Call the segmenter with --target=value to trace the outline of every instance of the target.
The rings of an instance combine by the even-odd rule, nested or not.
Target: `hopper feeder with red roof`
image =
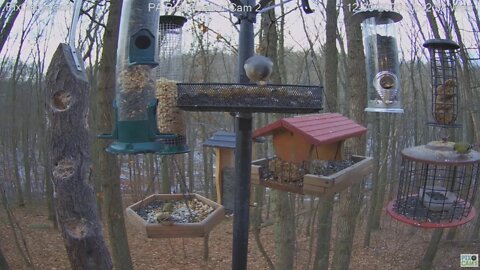
[[[257,184],[290,192],[320,196],[338,192],[361,180],[373,170],[373,161],[371,157],[353,156],[347,159],[343,157],[343,147],[345,140],[363,135],[367,132],[366,128],[360,125],[338,113],[326,113],[281,119],[255,131],[253,135],[253,140],[265,136],[272,136],[275,157],[257,160],[252,162],[252,183]]]

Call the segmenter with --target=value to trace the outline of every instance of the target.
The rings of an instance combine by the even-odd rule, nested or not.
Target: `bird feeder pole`
[[[252,137],[252,113],[237,113],[235,117],[236,142],[235,165],[235,184],[234,207],[233,234],[232,265],[232,270],[242,270],[247,269],[249,221],[250,189],[251,175]],[[254,25],[256,14],[253,10],[255,5],[255,0],[246,0],[244,7],[252,7],[250,12],[244,12],[239,15],[240,23],[239,48],[238,69],[238,83],[248,83],[249,80],[243,67],[246,60],[254,55]],[[244,8],[244,10],[248,10],[250,8]]]

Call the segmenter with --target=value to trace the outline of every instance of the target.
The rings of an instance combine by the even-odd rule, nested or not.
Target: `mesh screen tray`
[[[259,86],[255,84],[225,84],[183,83],[179,83],[177,95],[177,107],[189,111],[211,111],[234,112],[255,112],[312,113],[322,110],[322,87],[318,86],[292,85],[273,85]]]

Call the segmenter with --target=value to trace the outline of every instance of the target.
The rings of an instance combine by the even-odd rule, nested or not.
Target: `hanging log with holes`
[[[90,161],[88,128],[89,86],[84,69],[77,70],[69,46],[65,44],[60,44],[55,53],[47,72],[47,80],[48,94],[46,102],[49,116],[50,155],[52,167],[51,178],[54,188],[54,203],[58,223],[62,233],[72,269],[112,269],[112,262],[103,235],[93,191],[87,182],[90,174]]]

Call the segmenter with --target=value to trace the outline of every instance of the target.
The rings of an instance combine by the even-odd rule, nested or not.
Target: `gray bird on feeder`
[[[273,62],[269,58],[259,55],[255,55],[245,60],[244,68],[246,72],[246,76],[250,79],[251,82],[255,82],[259,85],[263,86],[266,85],[271,74],[273,69]]]

